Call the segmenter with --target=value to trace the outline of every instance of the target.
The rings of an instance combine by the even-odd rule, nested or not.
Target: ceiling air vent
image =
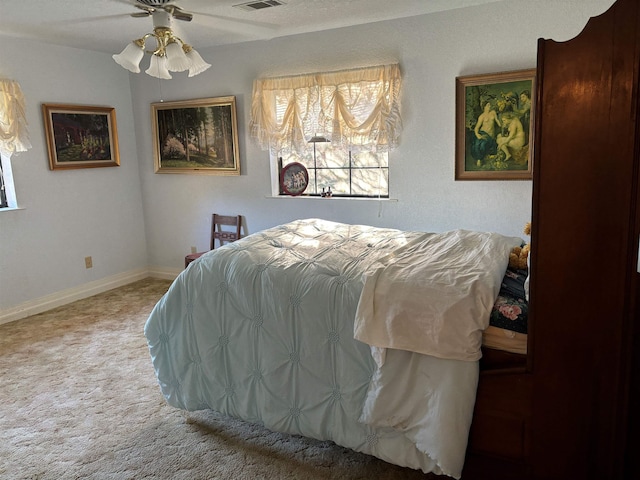
[[[166,4],[171,3],[169,2],[173,0],[136,0],[137,3],[143,4],[150,7],[161,7],[165,5]]]
[[[248,11],[260,10],[263,9],[283,5],[286,3],[280,0],[259,0],[257,1],[253,1],[247,2],[240,4],[234,5],[233,7]]]

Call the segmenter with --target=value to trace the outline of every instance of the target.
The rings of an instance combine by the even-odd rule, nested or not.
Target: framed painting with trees
[[[207,174],[216,175],[240,175],[240,165],[238,147],[236,107],[234,96],[169,102],[153,103],[151,107],[153,136],[154,164],[156,173]]]
[[[119,158],[118,139],[115,108],[109,107],[43,103],[42,108],[49,159],[50,170],[60,170],[86,168],[119,166],[120,162]]]

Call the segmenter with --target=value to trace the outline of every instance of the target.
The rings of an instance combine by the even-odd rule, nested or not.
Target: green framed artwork
[[[155,173],[165,173],[219,175],[240,175],[240,169],[236,109],[236,102],[234,96],[154,103],[151,106],[154,159]]]
[[[119,166],[120,165],[115,109],[111,107],[91,106],[64,104],[52,104],[44,103],[42,108],[50,169],[55,170]]]
[[[530,180],[532,176],[533,144],[533,118],[535,95],[535,69],[490,74],[456,77],[456,157],[455,180]]]

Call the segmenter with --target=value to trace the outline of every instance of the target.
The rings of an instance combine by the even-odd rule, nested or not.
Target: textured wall
[[[208,244],[209,217],[212,211],[245,215],[249,233],[297,218],[320,217],[337,221],[433,231],[461,228],[496,231],[518,236],[531,211],[531,182],[454,182],[455,132],[455,77],[535,67],[538,37],[566,40],[578,34],[590,16],[601,14],[614,0],[510,0],[400,20],[200,51],[214,66],[194,79],[178,73],[172,81],[159,81],[144,74],[132,75],[114,63],[108,55],[3,37],[0,52],[0,75],[19,81],[27,99],[27,113],[33,149],[12,159],[18,202],[23,210],[0,213],[0,312],[44,297],[55,298],[60,292],[149,267],[178,272],[192,244],[203,250]],[[247,136],[252,83],[256,77],[348,68],[398,61],[404,74],[403,95],[404,130],[399,148],[391,153],[390,191],[394,201],[323,199],[272,199],[269,159]],[[210,97],[226,95],[237,96],[242,176],[154,175],[151,141],[150,102]],[[116,107],[121,157],[121,167],[53,172],[49,170],[40,107],[42,101]],[[93,256],[93,268],[85,269],[84,256]]]
[[[209,216],[212,211],[246,215],[248,231],[252,232],[297,218],[318,217],[339,221],[434,231],[461,228],[498,231],[507,234],[521,235],[523,225],[531,216],[531,181],[454,181],[455,137],[455,76],[535,68],[538,37],[566,39],[578,34],[590,16],[602,13],[613,0],[539,0],[532,2],[512,0],[485,5],[399,20],[201,51],[214,66],[202,75],[189,79],[182,75],[161,84],[145,75],[134,76],[132,83],[150,264],[178,267],[192,244],[204,249],[208,241]],[[260,150],[247,136],[253,78],[260,76],[292,74],[379,64],[400,61],[404,78],[402,95],[404,127],[400,147],[390,154],[390,195],[398,201],[326,199],[272,199],[268,154]],[[178,100],[223,95],[237,95],[242,177],[158,175],[153,173],[149,104],[161,100]]]
[[[3,37],[0,52],[0,75],[19,81],[26,99],[28,127],[33,148],[25,153],[14,155],[12,161],[18,204],[23,210],[0,212],[0,311],[28,301],[138,268],[146,268],[147,262],[143,215],[135,143],[128,72],[116,65],[108,55]],[[121,167],[50,171],[41,110],[41,103],[58,103],[115,106],[120,148]],[[92,256],[93,268],[85,269],[85,256]]]

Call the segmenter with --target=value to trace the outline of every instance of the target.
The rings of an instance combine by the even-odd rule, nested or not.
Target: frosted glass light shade
[[[166,56],[151,55],[151,59],[149,68],[144,72],[151,76],[162,79],[171,79],[172,77],[169,72],[166,65],[167,61]]]
[[[144,48],[139,46],[134,42],[130,42],[123,50],[120,54],[112,55],[114,61],[126,69],[134,73],[139,73],[140,71],[139,64],[144,54]]]
[[[192,49],[186,53],[186,57],[190,60],[191,65],[189,69],[188,77],[192,77],[201,73],[211,67],[211,65],[205,62],[198,52],[194,49]]]
[[[184,52],[182,46],[176,42],[172,42],[167,45],[166,49],[167,67],[169,71],[181,72],[187,70],[190,66],[190,62]]]

